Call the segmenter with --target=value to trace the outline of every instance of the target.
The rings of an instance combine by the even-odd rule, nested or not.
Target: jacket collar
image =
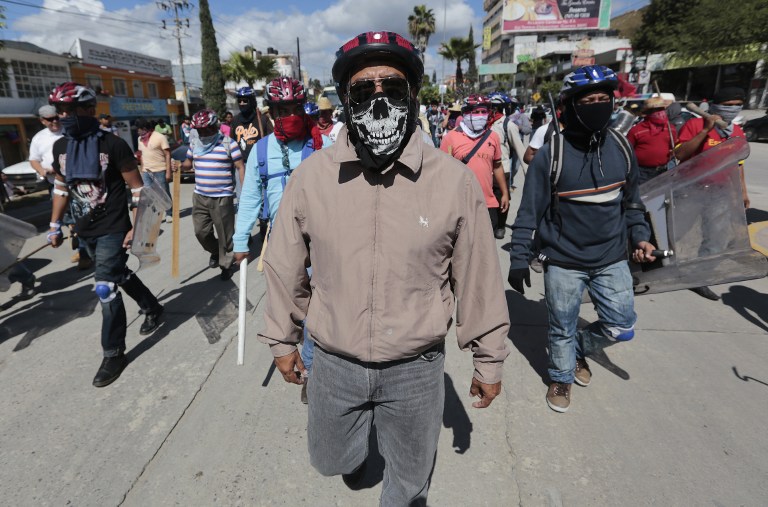
[[[424,143],[418,127],[412,134],[405,148],[395,162],[399,162],[414,174],[417,174],[421,169],[423,158],[423,149]],[[334,146],[333,160],[335,163],[352,162],[359,160],[355,150],[354,146],[349,139],[347,126],[345,125],[339,130]],[[383,174],[389,172],[394,166],[394,163],[380,172]]]

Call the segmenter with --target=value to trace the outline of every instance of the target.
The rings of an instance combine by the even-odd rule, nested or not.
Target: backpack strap
[[[627,165],[627,176],[631,169],[631,155],[632,148],[629,142],[623,135],[612,128],[608,128],[608,131],[613,137],[617,142],[625,158]]]
[[[559,194],[557,187],[562,171],[563,156],[564,148],[564,144],[561,134],[553,132],[549,145],[550,149],[550,183],[551,191],[550,216],[553,221],[561,219],[559,215]]]
[[[262,208],[260,212],[259,218],[263,220],[268,220],[269,216],[269,210],[267,190],[268,179],[269,179],[267,158],[268,137],[263,137],[257,141],[256,146],[257,163],[261,182],[262,202]]]
[[[513,148],[509,145],[508,130],[508,126],[510,119],[510,115],[506,116],[503,123],[504,143],[512,149]]]

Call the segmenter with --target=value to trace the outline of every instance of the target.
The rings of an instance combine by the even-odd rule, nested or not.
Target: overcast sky
[[[430,75],[435,68],[438,76],[442,75],[442,60],[435,54],[444,37],[466,36],[471,24],[475,29],[475,41],[480,44],[482,36],[483,0],[284,0],[268,2],[263,0],[209,0],[222,59],[249,44],[264,52],[269,45],[284,52],[295,52],[296,37],[300,37],[302,67],[309,71],[311,77],[327,81],[334,53],[339,46],[358,33],[370,30],[391,30],[407,35],[407,18],[416,3],[422,3],[433,9],[437,23],[437,32],[431,37],[426,57],[426,70]],[[0,38],[28,41],[55,52],[67,52],[77,37],[178,62],[177,44],[170,31],[161,29],[162,19],[172,19],[172,14],[159,9],[155,1],[138,3],[126,0],[0,0],[5,12],[7,27],[0,34]],[[200,62],[199,22],[197,2],[191,2],[192,8],[182,16],[190,19],[190,28],[184,30],[188,36],[182,41],[186,64]],[[613,0],[613,16],[646,5],[650,0]],[[444,73],[453,74],[453,65],[448,62]],[[18,4],[34,4],[37,8]]]

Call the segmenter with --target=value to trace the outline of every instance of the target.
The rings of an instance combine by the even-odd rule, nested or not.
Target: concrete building
[[[57,54],[27,42],[4,40],[0,52],[0,58],[5,64],[5,80],[0,75],[0,154],[4,164],[8,166],[27,159],[30,139],[43,127],[37,118],[38,107],[48,103],[48,96],[53,87],[62,82],[71,80],[70,67],[71,58]]]

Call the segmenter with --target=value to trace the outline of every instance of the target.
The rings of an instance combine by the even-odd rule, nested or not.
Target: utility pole
[[[445,57],[442,57],[441,74],[442,74],[441,83],[439,86],[440,94],[440,98],[441,106],[444,105],[444,97],[445,77]],[[443,39],[443,46],[445,46],[446,39],[447,13],[447,0],[444,0]]]
[[[189,18],[180,19],[179,15],[179,11],[189,10],[192,8],[191,4],[184,0],[167,0],[165,1],[157,2],[157,7],[165,11],[169,11],[173,10],[174,14],[174,27],[173,36],[177,39],[180,68],[183,90],[183,99],[185,116],[189,117],[189,106],[187,84],[185,73],[181,40],[182,36],[182,28],[184,24],[189,28]],[[166,29],[166,24],[163,20],[163,29]]]
[[[298,36],[297,38],[297,59],[298,73],[298,77],[299,81],[303,83],[303,77],[301,71],[301,66],[300,45],[300,40]]]

